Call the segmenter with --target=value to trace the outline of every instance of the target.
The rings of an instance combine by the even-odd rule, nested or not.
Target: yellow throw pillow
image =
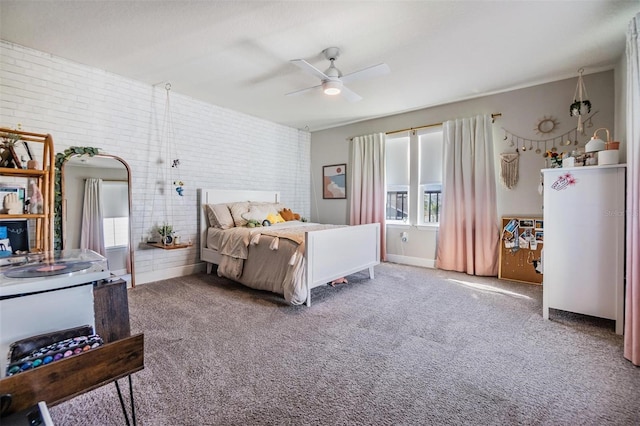
[[[275,214],[272,213],[268,214],[266,219],[272,224],[278,223],[281,222],[285,222],[285,221],[280,214]]]

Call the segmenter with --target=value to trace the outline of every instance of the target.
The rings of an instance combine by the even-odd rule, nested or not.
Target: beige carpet
[[[254,291],[213,275],[202,274],[143,285],[129,291],[132,332],[145,332],[145,369],[133,376],[138,424],[147,425],[499,425],[640,425],[640,370],[622,358],[622,338],[613,332],[613,322],[554,311],[550,322],[541,318],[542,287],[386,263],[376,267],[376,280],[368,280],[365,273],[349,276],[350,284],[314,289],[312,308],[287,306],[278,295]],[[56,425],[125,425],[114,385],[108,385],[50,409]]]

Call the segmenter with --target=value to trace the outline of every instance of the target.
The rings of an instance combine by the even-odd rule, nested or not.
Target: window
[[[128,190],[128,186],[127,182],[115,181],[103,181],[102,188],[102,195],[104,211],[103,212],[103,232],[105,244],[105,248],[109,248],[127,246],[129,243]]]
[[[423,223],[438,223],[439,221],[442,197],[441,194],[441,185],[425,185],[423,193]]]
[[[443,146],[443,133],[441,127],[428,129],[418,136],[419,154],[419,180],[421,192],[421,211],[419,223],[426,224],[431,224],[438,223],[441,206],[442,194],[442,168]]]
[[[386,218],[388,222],[399,222],[417,225],[426,224],[437,224],[441,213],[442,191],[442,159],[443,137],[442,130],[440,126],[426,129],[411,135],[403,134],[396,136],[387,137],[386,148],[387,191]]]
[[[129,217],[119,217],[115,218],[103,218],[103,231],[105,243],[105,248],[109,248],[125,246],[129,245],[129,237],[128,233],[129,225]]]
[[[387,188],[386,221],[394,221],[407,222],[409,219],[409,191],[410,187],[409,160],[409,154],[410,142],[409,137],[397,137],[393,138],[387,138],[386,145],[386,174]]]
[[[408,221],[408,195],[407,191],[387,191],[387,200],[386,204],[387,208],[386,217],[387,220],[395,220]]]

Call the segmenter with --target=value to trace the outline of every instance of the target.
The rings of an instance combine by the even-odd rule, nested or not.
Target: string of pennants
[[[550,138],[536,140],[536,139],[525,138],[515,134],[507,129],[503,128],[504,134],[503,140],[511,147],[515,147],[515,152],[520,152],[533,151],[537,154],[543,154],[549,151],[553,152],[557,152],[557,145],[562,146],[579,145],[578,134],[585,135],[584,128],[589,128],[593,127],[592,118],[599,112],[597,111],[584,120],[582,129],[574,128],[558,136]]]

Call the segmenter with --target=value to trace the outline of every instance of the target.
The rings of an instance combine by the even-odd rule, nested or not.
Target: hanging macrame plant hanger
[[[180,160],[176,157],[175,150],[173,123],[171,112],[170,99],[171,83],[165,84],[166,96],[166,101],[160,137],[160,148],[155,182],[157,186],[154,191],[152,206],[152,219],[156,224],[157,232],[162,236],[162,244],[167,245],[173,243],[173,236],[175,229],[171,221],[173,217],[173,197],[176,196],[182,200],[184,193],[184,183],[180,175]],[[156,205],[157,194],[162,197],[164,206],[162,208]],[[154,239],[153,234],[151,239]]]
[[[583,76],[584,69],[580,68],[578,71],[579,74],[573,102],[570,106],[570,116],[577,116],[578,118],[577,131],[584,135],[583,121],[582,116],[590,113],[592,105],[588,98],[586,87],[584,83]]]

